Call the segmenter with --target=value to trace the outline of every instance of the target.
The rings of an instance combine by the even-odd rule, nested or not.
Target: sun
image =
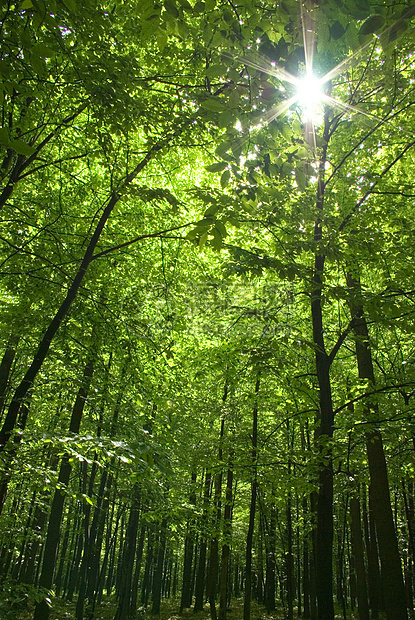
[[[322,89],[322,80],[318,78],[311,73],[307,73],[305,77],[301,78],[296,85],[297,97],[297,101],[302,110],[304,120],[309,121],[313,121],[318,115],[324,96]]]

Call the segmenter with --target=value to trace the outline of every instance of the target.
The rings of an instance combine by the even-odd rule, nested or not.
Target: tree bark
[[[220,602],[219,609],[219,620],[226,620],[227,614],[228,584],[228,577],[230,553],[231,528],[232,516],[233,482],[233,454],[231,451],[227,475],[227,479],[225,500],[223,534],[223,541],[221,557],[221,565],[219,587]]]
[[[244,601],[243,620],[250,620],[250,614],[252,591],[252,551],[255,517],[257,490],[257,453],[258,431],[258,410],[257,397],[259,390],[260,380],[258,372],[255,388],[255,403],[253,409],[252,436],[251,438],[252,448],[251,456],[253,469],[252,473],[253,477],[251,484],[251,492],[249,520],[246,542],[245,569],[245,582]]]
[[[15,335],[11,335],[4,354],[0,366],[0,416],[2,416],[7,392],[9,386],[10,376],[11,367],[12,367],[16,352],[16,350],[20,337]]]
[[[222,487],[222,479],[223,475],[221,467],[215,477],[215,483],[214,502],[216,510],[213,519],[212,529],[214,533],[212,537],[210,548],[209,575],[208,573],[209,587],[209,600],[211,619],[217,620],[216,605],[216,597],[219,574],[219,551],[218,534],[220,525],[222,509],[221,503]],[[219,464],[222,465],[222,459],[223,455],[222,448],[222,443],[224,435],[225,423],[223,416],[221,422],[219,444]],[[226,401],[228,391],[226,381],[222,401]]]
[[[64,504],[66,490],[69,483],[71,471],[71,466],[68,452],[62,458],[58,479],[58,487],[54,494],[50,513],[41,573],[39,581],[39,586],[48,590],[52,587],[57,553],[60,537],[60,533]],[[93,373],[93,361],[89,360],[84,368],[83,379],[72,412],[69,428],[69,433],[74,435],[79,433],[83,413]],[[34,620],[47,620],[50,613],[50,609],[49,602],[44,598],[36,604],[34,615]]]
[[[314,241],[317,247],[315,256],[313,280],[314,288],[311,294],[311,311],[316,370],[319,389],[319,407],[318,428],[316,435],[320,458],[318,481],[319,485],[317,507],[316,554],[316,585],[318,616],[318,620],[334,620],[332,552],[333,544],[333,475],[332,454],[330,445],[334,429],[334,419],[330,375],[331,360],[325,349],[322,304],[322,294],[325,257],[321,251],[319,245],[322,240],[322,221],[324,205],[324,189],[325,167],[327,155],[327,146],[329,139],[329,111],[326,107],[324,118],[324,126],[323,137],[325,142],[319,164],[319,173],[316,206],[319,217],[315,223],[314,232]]]
[[[266,551],[266,570],[265,593],[265,606],[268,612],[275,610],[276,603],[275,598],[276,579],[275,578],[275,556],[276,548],[275,550],[276,511],[274,500],[272,500],[270,511],[270,517],[266,535],[266,543],[265,547]]]
[[[194,612],[202,611],[204,606],[205,578],[206,559],[207,539],[207,527],[208,509],[211,487],[211,472],[206,472],[204,494],[204,504],[201,527],[201,540],[199,550],[199,559],[195,585],[195,597]]]
[[[357,577],[356,589],[359,619],[362,620],[369,620],[369,609],[366,582],[366,575],[364,557],[363,541],[361,525],[360,510],[360,503],[358,497],[352,497],[350,501],[351,533],[352,548],[355,561],[356,579]]]
[[[164,518],[161,524],[159,541],[159,545],[157,557],[157,561],[153,577],[152,592],[152,615],[160,615],[161,596],[162,584],[162,575],[164,562],[166,541],[166,532],[167,520]]]
[[[377,403],[365,404],[365,418],[371,421],[371,429],[366,432],[366,448],[371,482],[369,490],[372,503],[381,564],[381,578],[385,609],[387,620],[407,619],[407,613],[404,583],[396,533],[393,519],[386,462],[381,432],[378,424],[379,418],[379,411]],[[372,357],[369,341],[369,333],[361,302],[360,281],[349,272],[346,277],[348,286],[353,298],[350,304],[352,317],[356,319],[354,323],[355,345],[359,378],[369,380],[371,385],[375,386],[375,380]]]
[[[193,531],[194,525],[193,518],[189,518],[187,525],[187,531],[185,539],[184,557],[183,564],[183,574],[180,609],[180,613],[186,608],[190,607],[192,603],[191,578],[194,543],[194,535]],[[192,489],[191,489],[189,501],[191,505],[195,506],[196,502],[195,486],[196,482],[196,473],[192,471],[191,480]]]

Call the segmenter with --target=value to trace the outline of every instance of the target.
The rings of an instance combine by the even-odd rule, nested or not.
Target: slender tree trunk
[[[324,119],[324,127],[323,136],[325,143],[319,164],[319,173],[316,205],[319,216],[314,228],[314,238],[317,248],[317,252],[315,256],[313,277],[314,289],[311,294],[311,310],[316,369],[319,391],[319,412],[317,442],[321,457],[318,480],[319,484],[317,508],[316,555],[316,585],[318,616],[318,620],[334,620],[333,591],[333,552],[333,469],[330,443],[333,436],[334,424],[334,419],[330,375],[331,360],[325,349],[322,304],[322,294],[325,257],[320,251],[320,244],[322,240],[322,221],[324,205],[324,188],[325,168],[327,153],[327,146],[329,139],[329,111],[326,107]]]
[[[66,599],[68,602],[72,602],[76,590],[78,585],[79,571],[84,545],[84,533],[82,529],[82,516],[80,508],[80,502],[77,502],[78,506],[78,510],[72,512],[77,515],[75,521],[76,525],[75,530],[76,530],[75,543],[73,547],[73,552],[68,575]]]
[[[8,343],[0,365],[0,416],[2,416],[5,401],[9,385],[11,367],[12,367],[20,337],[13,334],[10,338]]]
[[[220,601],[219,614],[219,620],[226,620],[227,614],[228,584],[228,576],[230,552],[231,529],[232,511],[233,487],[233,466],[232,462],[233,458],[233,454],[231,452],[230,457],[228,470],[227,472],[226,497],[224,512],[223,539],[221,558],[221,564],[219,588]]]
[[[6,499],[9,481],[11,476],[11,471],[13,463],[22,439],[22,432],[17,432],[14,436],[13,443],[3,458],[4,460],[4,469],[2,477],[0,480],[0,514],[2,513]],[[23,431],[26,426],[29,410],[29,405],[23,404],[20,408],[17,420],[17,427],[19,431]]]
[[[370,430],[366,431],[366,448],[371,482],[369,492],[371,496],[381,564],[381,578],[385,609],[387,620],[407,620],[407,613],[404,583],[396,533],[393,519],[386,462],[381,432],[375,421],[379,419],[379,412],[377,404],[366,404],[365,412],[367,419],[374,420]],[[372,357],[369,341],[368,329],[361,302],[361,292],[359,280],[347,273],[347,284],[354,297],[350,305],[352,316],[355,320],[354,327],[356,354],[359,378],[369,380],[371,385],[375,386],[375,380]]]
[[[134,561],[136,553],[136,548],[141,499],[141,491],[140,487],[137,483],[133,490],[133,496],[127,529],[127,533],[122,552],[122,555],[120,551],[119,561],[121,569],[118,591],[118,605],[114,620],[123,620],[130,617],[131,589],[132,582]]]
[[[63,573],[66,557],[66,555],[69,543],[70,529],[69,520],[68,518],[63,539],[59,562],[55,580],[55,587],[56,595],[59,596],[62,587],[63,577]]]
[[[317,555],[316,551],[317,543],[316,529],[314,527],[310,535],[311,543],[311,547],[312,551],[310,565],[310,612],[312,620],[317,620],[317,586],[316,582],[317,578],[316,559]],[[317,503],[317,493],[314,491],[310,493],[310,512],[313,523],[316,521]]]
[[[219,551],[218,534],[220,526],[222,509],[221,505],[222,485],[222,469],[220,469],[215,477],[215,487],[214,500],[216,511],[212,528],[214,533],[211,542],[210,551],[209,574],[209,600],[211,619],[217,620],[216,605],[216,599],[217,587],[219,576]],[[219,464],[222,465],[223,452],[222,451],[222,443],[224,435],[225,422],[223,416],[221,420],[219,447]],[[224,395],[221,401],[225,402],[227,397],[227,384],[225,383]]]
[[[289,492],[287,497],[286,512],[287,549],[285,556],[285,561],[287,585],[287,616],[288,620],[293,620],[294,590],[294,568],[293,545],[292,516],[292,508],[291,493]],[[290,463],[289,465],[289,472],[290,470]]]
[[[187,524],[187,531],[185,539],[184,557],[183,564],[183,576],[180,609],[180,613],[186,608],[190,607],[192,603],[191,578],[194,544],[194,521],[192,517]],[[191,482],[191,492],[189,501],[191,505],[195,506],[196,502],[196,495],[195,491],[196,479],[196,473],[192,471]]]
[[[131,596],[130,612],[132,617],[135,617],[137,609],[138,587],[140,574],[141,570],[145,536],[146,530],[146,525],[141,526],[140,534],[137,546],[136,561],[136,565],[133,580]]]
[[[412,479],[408,481],[407,490],[404,479],[402,482],[402,494],[403,496],[408,533],[408,540],[409,544],[408,547],[407,564],[405,584],[407,595],[407,605],[408,609],[413,609],[413,569],[415,557],[414,550],[415,550],[414,529],[414,520],[415,514],[413,493],[414,493],[413,483]]]
[[[275,590],[276,586],[275,573],[275,550],[276,510],[274,500],[272,500],[270,511],[270,516],[267,534],[266,537],[266,570],[265,593],[265,606],[268,612],[275,610]]]
[[[377,620],[379,615],[380,603],[380,592],[381,588],[376,536],[372,517],[370,525],[367,507],[366,487],[362,484],[362,513],[364,529],[364,534],[368,568],[369,605],[371,613],[372,620]]]
[[[164,562],[166,541],[166,530],[167,522],[165,518],[164,518],[161,524],[159,541],[159,545],[157,557],[157,561],[153,577],[152,592],[152,615],[160,615],[161,596],[162,584],[162,575]]]
[[[366,582],[366,575],[364,559],[363,540],[361,527],[360,508],[360,503],[358,497],[353,497],[350,501],[351,531],[351,537],[353,553],[355,560],[356,577],[357,579],[356,589],[359,618],[361,620],[369,620],[369,609]]]
[[[195,597],[194,612],[202,611],[204,607],[205,577],[207,540],[207,527],[208,509],[211,487],[211,472],[206,472],[205,480],[204,499],[204,504],[201,527],[201,539],[199,551],[199,559],[195,585]]]
[[[303,547],[303,566],[302,575],[303,597],[303,618],[308,619],[311,617],[310,602],[310,570],[309,547],[309,539],[307,534],[303,534],[303,539],[302,543]],[[304,523],[307,523],[308,517],[308,507],[307,496],[304,496],[302,500],[302,511]]]
[[[71,465],[69,459],[69,454],[65,453],[62,459],[58,479],[58,487],[54,494],[51,508],[43,558],[42,569],[39,581],[39,586],[48,590],[52,587],[56,561],[58,547],[60,538],[60,533],[65,497],[65,491],[68,486],[71,472]],[[78,394],[72,412],[69,429],[69,433],[75,435],[79,433],[81,421],[89,388],[93,373],[93,361],[89,360],[85,366],[82,383],[79,389]],[[34,616],[34,620],[47,620],[50,613],[50,607],[48,601],[44,598],[36,604]]]
[[[342,608],[344,618],[346,615],[346,601],[347,597],[346,576],[346,562],[345,560],[346,554],[345,550],[347,545],[347,534],[348,530],[347,525],[347,521],[349,497],[349,493],[347,492],[342,502],[338,502],[338,517],[337,540],[337,556],[336,560],[337,566],[337,599]],[[354,557],[352,554],[352,563],[349,562],[351,576],[350,577],[350,585],[351,593],[355,591],[354,585],[355,583],[355,573],[353,569],[354,565]],[[354,598],[351,594],[351,600],[354,601]]]
[[[141,600],[143,606],[147,607],[148,600],[151,583],[151,569],[153,558],[153,532],[150,530],[148,530],[147,546],[146,557],[145,569],[144,574],[142,585]]]
[[[98,585],[100,570],[100,560],[105,524],[108,515],[109,503],[109,497],[113,479],[112,472],[116,457],[112,457],[109,463],[103,471],[101,477],[91,526],[89,534],[89,550],[86,565],[86,598],[94,607]],[[111,439],[115,436],[118,420],[120,406],[122,397],[123,381],[127,368],[127,361],[122,367],[120,379],[121,386],[114,410],[109,435]]]
[[[249,520],[246,542],[245,571],[245,580],[244,603],[243,620],[250,620],[250,612],[252,592],[252,550],[255,519],[255,515],[257,491],[257,474],[256,470],[257,462],[258,421],[258,410],[257,397],[259,390],[260,380],[258,372],[255,388],[255,403],[253,409],[252,435],[251,439],[252,445],[252,451],[251,456],[253,468],[252,474],[253,478],[251,482],[251,494]]]

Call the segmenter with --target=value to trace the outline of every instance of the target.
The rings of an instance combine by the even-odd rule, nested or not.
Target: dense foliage
[[[414,562],[414,292],[414,7],[410,0],[401,3],[240,0],[130,0],[116,3],[68,0],[8,0],[1,5],[0,252],[2,358],[0,364],[0,536],[1,614],[11,618],[22,605],[38,620],[48,618],[60,596],[77,619],[97,617],[104,602],[111,600],[116,620],[139,617],[147,607],[158,615],[162,598],[174,598],[177,610],[209,608],[212,619],[226,620],[231,597],[243,598],[243,620],[250,619],[251,599],[286,616],[333,620],[336,608],[345,617],[403,619],[413,612]],[[325,91],[315,111],[296,96],[296,83],[312,66]]]

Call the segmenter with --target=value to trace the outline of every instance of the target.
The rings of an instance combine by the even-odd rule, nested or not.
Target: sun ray
[[[313,62],[316,38],[316,23],[313,17],[314,8],[312,6],[309,1],[301,1],[301,16],[304,48],[306,71],[307,75],[312,75],[313,69]]]
[[[292,84],[294,85],[298,82],[297,78],[282,68],[273,63],[266,60],[258,55],[258,60],[256,60],[253,53],[251,57],[239,56],[235,56],[227,51],[222,51],[222,56],[263,72],[271,76]]]
[[[353,66],[353,64],[357,64],[361,61],[357,58],[360,53],[364,51],[368,48],[373,46],[373,41],[371,40],[361,46],[351,55],[346,58],[324,75],[321,79],[322,82],[325,83],[333,79],[339,75],[344,70],[349,67]]]
[[[298,99],[297,94],[283,101],[277,105],[272,107],[263,117],[265,122],[269,123],[271,122],[286,112],[290,107],[296,103]]]

